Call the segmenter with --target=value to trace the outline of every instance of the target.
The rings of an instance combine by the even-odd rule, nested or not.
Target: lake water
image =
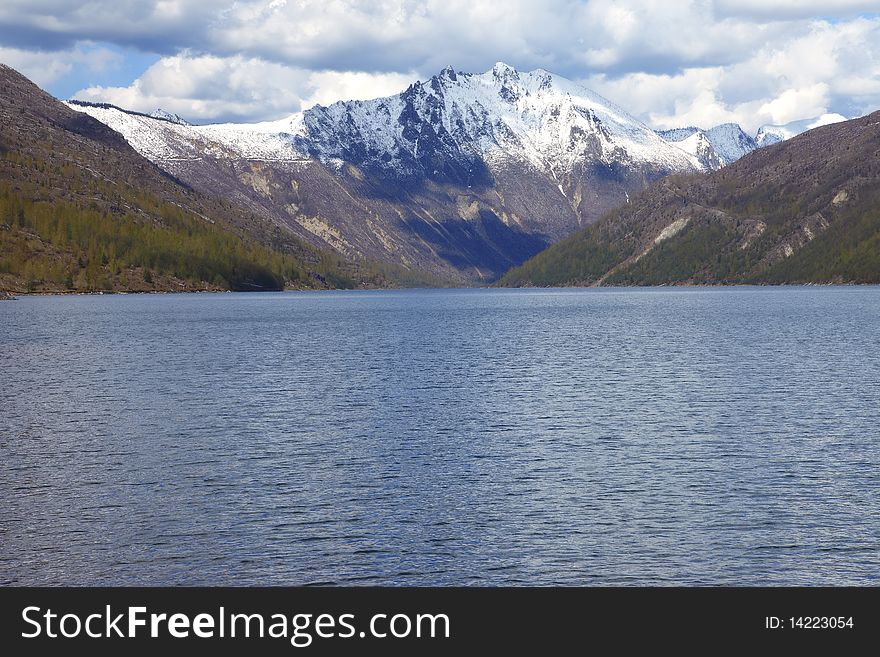
[[[445,290],[254,294],[29,297],[0,305],[0,584],[267,584],[462,585],[880,584],[880,287],[798,287],[592,290]]]

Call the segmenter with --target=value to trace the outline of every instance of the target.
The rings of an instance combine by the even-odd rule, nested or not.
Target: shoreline
[[[872,283],[839,282],[829,283],[793,283],[671,283],[656,285],[607,285],[513,286],[458,286],[436,287],[369,287],[347,288],[291,288],[280,290],[158,290],[91,291],[87,292],[77,291],[0,292],[0,301],[12,301],[25,297],[72,296],[119,296],[164,295],[252,294],[266,293],[279,294],[290,292],[347,292],[429,290],[621,290],[631,289],[656,290],[666,288],[680,289],[777,288],[839,287],[856,288],[875,287],[880,286],[880,282]]]
[[[640,284],[599,285],[584,283],[576,284],[542,285],[491,286],[498,289],[619,289],[640,288],[644,289],[667,288],[688,288],[699,287],[704,288],[767,287],[841,287],[845,286],[852,287],[875,286],[880,285],[880,281],[874,282],[857,282],[849,281],[827,282],[802,282],[793,281],[781,283],[753,282],[748,283],[708,282],[703,283],[691,282],[673,282],[657,284]]]

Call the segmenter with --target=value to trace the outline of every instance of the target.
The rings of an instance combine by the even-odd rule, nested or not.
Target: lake
[[[453,585],[879,585],[880,567],[880,287],[339,291],[294,293],[28,297],[0,304],[0,583],[27,585]]]

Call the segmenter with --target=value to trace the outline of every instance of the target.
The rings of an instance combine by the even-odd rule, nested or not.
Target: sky
[[[484,72],[501,60],[523,71],[541,67],[579,82],[617,103],[656,129],[693,125],[705,128],[734,121],[753,133],[758,127],[835,113],[852,118],[880,108],[880,0],[542,0],[139,0],[2,0],[0,7],[0,61],[15,68],[59,98],[78,98],[148,112],[160,107],[197,123],[274,120],[317,104],[391,95],[449,65],[461,72]]]

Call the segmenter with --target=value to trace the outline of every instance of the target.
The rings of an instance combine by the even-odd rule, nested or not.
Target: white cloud
[[[43,80],[57,79],[67,71],[66,55],[87,39],[157,53],[164,57],[129,86],[86,88],[88,96],[147,110],[159,103],[194,119],[269,119],[313,103],[393,93],[417,76],[424,79],[449,64],[462,71],[485,71],[498,59],[525,70],[542,67],[595,86],[596,90],[658,126],[736,120],[749,128],[797,114],[836,112],[852,116],[880,107],[880,15],[858,13],[878,10],[875,0],[679,0],[509,0],[374,0],[92,0],[73,4],[65,0],[5,0],[0,6],[0,42],[18,51],[55,50],[47,59]]]
[[[758,111],[760,115],[770,117],[769,124],[785,124],[806,117],[810,117],[823,114],[828,104],[828,84],[818,83],[805,87],[787,89],[775,98],[763,104]]]
[[[302,109],[306,109],[317,104],[328,105],[341,99],[364,100],[382,97],[398,93],[402,91],[418,77],[415,73],[403,74],[394,73],[378,74],[373,74],[361,72],[347,72],[325,71],[311,74],[309,78],[309,83],[313,90],[312,94],[302,100]]]
[[[66,49],[80,41],[106,41],[129,47],[139,47],[155,52],[170,52],[187,46],[201,47],[207,30],[221,14],[222,9],[233,4],[228,0],[98,0],[75,2],[67,0],[4,0],[0,5],[0,33],[5,44],[34,49]]]
[[[235,57],[198,56],[184,53],[176,56],[163,58],[147,69],[142,76],[126,87],[89,87],[74,94],[73,98],[98,102],[108,102],[135,111],[150,112],[159,107],[177,113],[191,121],[231,121],[276,119],[319,103],[328,104],[340,99],[366,99],[400,92],[414,77],[397,74],[371,74],[360,72],[315,72],[254,58]]]
[[[738,122],[750,133],[765,123],[778,124],[835,112],[848,116],[857,116],[880,108],[880,19],[862,19],[833,23],[821,21],[810,22],[804,29],[782,41],[769,43],[738,61],[724,66],[686,68],[675,74],[628,73],[620,76],[595,75],[585,78],[584,82],[654,125],[663,128],[691,125],[707,127],[726,121]]]

